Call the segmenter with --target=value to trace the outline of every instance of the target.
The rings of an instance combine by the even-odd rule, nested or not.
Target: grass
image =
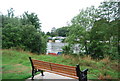
[[[118,62],[115,60],[109,60],[109,58],[105,58],[101,60],[96,60],[90,59],[92,58],[88,56],[82,57],[75,56],[69,55],[52,56],[50,55],[38,55],[28,52],[12,50],[1,50],[2,52],[2,78],[5,79],[26,79],[30,77],[31,77],[31,65],[28,57],[32,57],[32,58],[44,61],[55,63],[67,65],[71,66],[75,66],[76,64],[80,64],[80,67],[82,70],[87,68],[89,69],[88,74],[88,79],[118,79],[118,73],[119,71],[118,66]]]

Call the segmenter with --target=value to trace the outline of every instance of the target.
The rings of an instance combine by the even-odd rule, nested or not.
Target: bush
[[[2,30],[2,48],[5,49],[11,49],[9,48],[15,49],[19,49],[17,50],[21,49],[29,51],[36,53],[45,53],[46,51],[46,42],[44,37],[41,32],[42,31],[38,31],[38,29],[36,29],[35,25],[29,24],[30,23],[24,24],[20,21],[23,21],[19,19],[21,18],[11,18],[4,16],[3,17],[3,21],[4,19],[3,23],[4,23]],[[15,24],[14,22],[15,20]]]

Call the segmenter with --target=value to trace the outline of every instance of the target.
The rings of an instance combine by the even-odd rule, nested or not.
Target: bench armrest
[[[83,74],[87,75],[87,73],[88,69],[86,69],[80,72],[84,73]]]
[[[86,70],[81,71],[80,76],[81,80],[79,81],[87,81],[87,73],[88,69],[84,69]]]
[[[79,76],[79,81],[87,81],[87,73],[88,69],[86,69],[82,71],[80,69],[79,65],[76,65],[76,73],[78,78]]]

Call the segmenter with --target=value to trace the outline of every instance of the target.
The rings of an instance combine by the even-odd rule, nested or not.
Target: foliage
[[[19,45],[21,41],[21,34],[20,36],[21,32],[21,29],[17,18],[11,18],[3,16],[2,17],[4,21],[3,20],[2,33],[2,47],[5,48],[15,47]]]
[[[106,48],[105,47],[104,45],[108,45],[105,43],[107,42],[109,33],[105,31],[107,31],[108,30],[109,24],[105,19],[103,19],[96,21],[94,24],[94,25],[91,30],[90,35],[90,45],[89,50],[92,57],[97,58],[103,58],[105,53],[106,55],[107,53],[105,52],[107,52],[106,49],[107,49],[108,51],[109,48],[108,47]]]
[[[87,8],[84,10],[80,10],[80,13],[71,20],[71,23],[69,27],[70,31],[68,35],[68,37],[66,41],[70,43],[69,44],[73,45],[78,44],[80,44],[81,48],[80,46],[81,51],[82,49],[86,51],[83,53],[90,55],[94,58],[96,58],[100,59],[105,57],[106,56],[110,56],[112,60],[113,59],[118,59],[119,57],[118,51],[119,49],[119,35],[120,30],[119,15],[119,7],[118,5],[120,4],[119,2],[105,1],[103,2],[102,2],[98,8],[94,8],[94,6]],[[81,55],[81,52],[80,53]]]
[[[110,0],[109,1],[105,1],[101,3],[98,9],[98,11],[99,17],[107,19],[108,21],[112,21],[115,20],[119,18],[119,12],[118,8],[119,10],[119,5],[118,5],[120,2],[115,1],[117,2]]]
[[[13,17],[14,16],[14,12],[13,8],[9,8],[11,9],[7,10],[8,14],[8,17]]]
[[[69,27],[60,27],[62,28],[58,28],[56,31],[57,35],[59,36],[66,37],[69,31]]]
[[[50,36],[51,35],[50,32],[47,32],[46,35]]]
[[[21,21],[23,25],[30,24],[28,25],[33,25],[35,28],[36,29],[40,30],[41,25],[40,24],[42,23],[39,23],[39,19],[35,13],[31,13],[29,14],[28,12],[24,12],[24,15],[23,13],[21,20],[23,21]]]
[[[71,47],[72,47],[70,43],[69,45],[67,45],[62,48],[63,50],[63,54],[71,54],[72,52]]]
[[[70,30],[67,41],[71,44],[73,44],[73,45],[78,43],[82,46],[81,47],[80,49],[84,49],[86,54],[90,53],[89,52],[88,49],[88,45],[87,41],[89,40],[89,32],[91,27],[92,27],[96,17],[97,16],[95,12],[96,10],[93,5],[92,7],[88,8],[85,10],[81,10],[79,14],[72,19],[71,22]]]
[[[54,26],[51,30],[50,36],[53,37],[57,36],[56,29]]]
[[[33,25],[27,25],[23,26],[23,28],[22,32],[25,32],[23,33],[22,34],[22,41],[24,41],[23,44],[26,48],[27,49],[32,52],[37,53],[42,53],[43,52],[42,48],[46,49],[44,47],[45,44],[43,44],[43,39],[44,39],[41,34],[42,33],[37,32],[37,31]],[[30,31],[31,31],[31,32],[30,33]],[[45,42],[45,41],[44,40],[44,42]],[[44,51],[44,53],[45,53],[45,52]]]
[[[66,27],[63,27],[55,29],[54,28],[50,31],[52,32],[48,32],[45,34],[52,37],[57,36],[67,37],[68,34],[70,30],[69,31],[69,26],[64,26]]]
[[[103,57],[104,57],[105,54],[111,56],[113,58],[117,58],[118,56],[117,44],[119,43],[117,43],[118,37],[118,26],[116,25],[119,25],[114,23],[116,22],[117,24],[117,19],[116,21],[108,22],[107,20],[103,19],[100,20],[95,22],[93,28],[91,30],[90,39],[91,37],[90,42],[91,44],[89,52],[90,51],[91,51],[91,55],[93,54],[94,57],[96,57],[95,54],[96,52],[99,58],[99,55]],[[113,30],[115,31],[110,31]],[[92,46],[94,47],[91,47]]]
[[[28,12],[25,12],[21,18],[14,17],[10,15],[11,13],[14,14],[12,11],[14,11],[10,9],[11,11],[9,11],[8,16],[3,15],[1,16],[0,16],[2,19],[2,48],[4,49],[8,48],[6,49],[13,48],[22,48],[22,49],[37,53],[45,53],[46,49],[46,42],[45,38],[46,39],[42,32],[40,30],[40,25],[39,20],[36,14],[34,13],[28,14]]]

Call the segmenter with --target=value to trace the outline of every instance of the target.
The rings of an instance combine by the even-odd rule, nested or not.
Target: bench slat
[[[33,62],[34,65],[38,65],[45,66],[50,66],[50,64],[40,63],[35,63]]]
[[[58,69],[54,67],[53,66],[51,70],[51,67],[48,66],[47,68],[47,66],[45,67],[46,66],[34,65],[36,69],[37,67],[41,70],[44,70],[42,69],[48,70],[46,69],[53,71],[64,73],[72,75],[76,75],[76,71],[69,70],[65,69],[67,70],[63,69],[58,68]]]
[[[76,79],[77,79],[79,78],[75,75],[67,74],[61,73],[54,71],[53,71],[46,69],[37,67],[37,69],[41,69],[45,71],[57,74],[64,76],[69,77]]]
[[[47,63],[48,64],[38,63],[36,62],[35,64],[33,61],[34,66],[37,66],[38,68],[38,66],[42,68],[46,68],[45,67],[49,69],[55,69],[64,71],[69,72],[74,72],[75,73],[76,72],[76,68],[71,68],[58,66],[53,64]]]
[[[51,68],[43,67],[39,66],[35,66],[35,68],[39,68],[41,70],[48,70],[59,72],[68,74],[72,75],[76,75],[76,74],[75,70],[74,72],[71,72],[63,70],[57,69],[53,69],[51,70]]]
[[[73,68],[63,67],[51,64],[51,66],[57,69],[65,69],[71,71],[76,71],[76,68]]]
[[[48,62],[38,60],[32,59],[33,62],[42,63],[47,64],[51,63],[51,64],[63,67],[65,67],[68,68],[66,67],[73,68],[74,70],[75,66],[70,66],[59,64]]]
[[[51,65],[51,67],[55,67],[57,70],[57,68],[60,69],[58,68],[62,69],[66,69],[71,71],[75,71],[75,66],[74,68],[72,67],[73,68],[67,67],[63,66],[65,67],[58,65],[60,66],[49,63],[38,63],[33,61],[33,64],[36,65],[43,66],[47,66],[47,67]]]
[[[78,79],[78,77],[77,76],[73,76],[66,74],[61,73],[53,71],[49,71],[52,73],[58,74],[64,76],[76,79]]]
[[[74,68],[73,69],[77,67],[72,66],[62,65],[62,64],[50,63],[55,66],[55,65],[58,66],[68,68],[72,68],[70,69]]]
[[[45,69],[48,70],[46,69],[51,70],[51,68],[49,67],[47,67],[35,65],[35,68],[38,69],[38,67],[40,71],[41,70]]]
[[[76,74],[71,72],[65,71],[54,69],[52,71],[58,72],[71,75],[76,76]]]
[[[72,70],[62,69],[58,68],[58,69],[54,67],[52,67],[53,72],[55,70],[57,70],[67,72],[71,73],[75,73],[77,72]]]

